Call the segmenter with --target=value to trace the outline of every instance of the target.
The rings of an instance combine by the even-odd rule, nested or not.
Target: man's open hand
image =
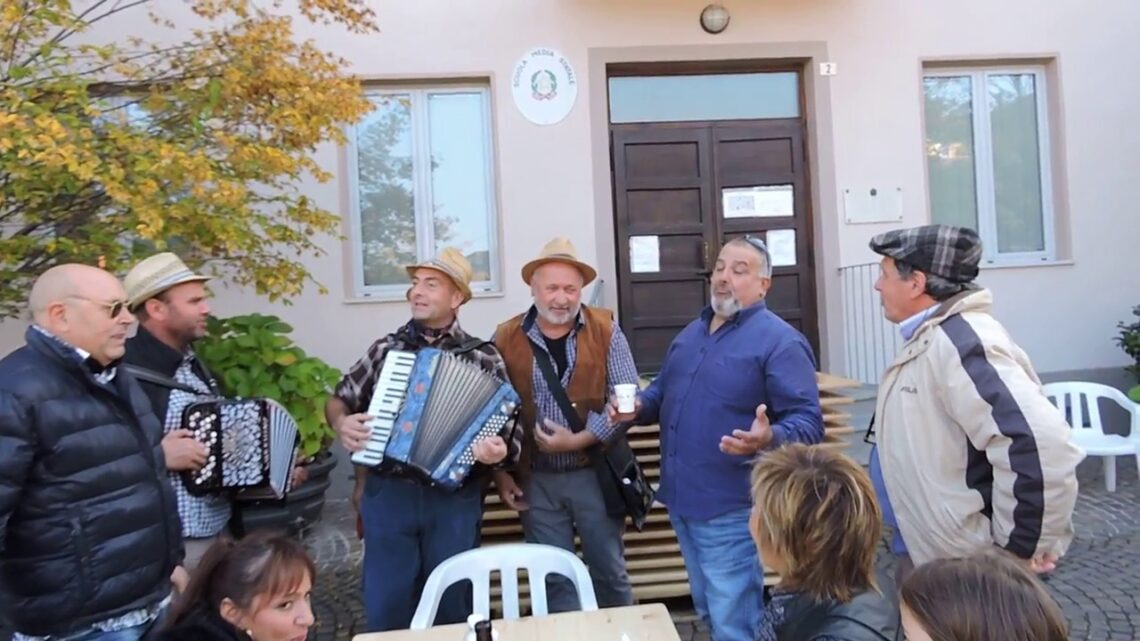
[[[734,430],[731,435],[722,437],[720,444],[721,451],[735,455],[753,455],[771,443],[773,436],[772,428],[766,413],[766,404],[761,404],[756,409],[755,417],[750,429],[746,431],[738,429]]]

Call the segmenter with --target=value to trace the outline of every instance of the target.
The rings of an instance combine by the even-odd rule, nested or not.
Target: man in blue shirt
[[[661,481],[657,498],[666,504],[684,556],[696,611],[709,624],[713,641],[757,639],[762,616],[763,571],[749,531],[751,466],[757,452],[795,441],[814,444],[822,439],[823,427],[813,352],[804,336],[766,308],[764,298],[771,284],[771,265],[767,248],[760,239],[746,236],[724,244],[711,277],[711,304],[672,341],[659,376],[638,398],[636,415],[621,415],[611,405],[611,414],[616,421],[632,420],[639,424],[660,423],[662,456]]]

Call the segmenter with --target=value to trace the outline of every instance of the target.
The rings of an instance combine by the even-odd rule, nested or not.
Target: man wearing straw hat
[[[637,384],[638,378],[629,343],[608,310],[588,308],[581,304],[582,289],[596,278],[596,270],[577,258],[575,249],[568,239],[556,238],[546,245],[539,256],[522,267],[522,279],[531,287],[534,303],[529,310],[499,325],[494,338],[506,361],[511,381],[522,399],[523,453],[513,476],[502,470],[494,476],[503,502],[520,513],[526,540],[574,550],[575,529],[582,542],[583,554],[590,571],[600,607],[630,605],[633,599],[623,551],[624,517],[609,514],[597,472],[593,468],[586,452],[594,445],[622,437],[622,431],[608,420],[605,405],[616,384]],[[566,578],[548,578],[548,603],[551,613],[580,608],[575,590]],[[578,416],[565,415],[538,358],[547,359],[551,378],[556,367],[564,403],[572,401]]]
[[[486,473],[473,474],[462,488],[453,493],[415,483],[399,471],[381,468],[357,468],[359,511],[363,523],[364,557],[362,572],[367,632],[409,628],[427,576],[445,559],[478,546],[482,513],[483,490],[489,478]],[[407,295],[413,319],[396,331],[375,341],[342,379],[326,406],[326,417],[349,452],[361,451],[367,443],[370,433],[367,411],[386,355],[390,350],[415,351],[428,346],[456,352],[506,381],[504,362],[493,344],[470,336],[458,325],[458,309],[471,298],[472,266],[458,249],[445,248],[432,260],[406,267],[412,283]],[[472,610],[470,587],[453,586],[444,595],[435,624],[463,622]],[[515,460],[521,447],[517,439],[510,445],[498,436],[477,441],[474,454],[480,463],[490,466]]]
[[[130,270],[124,280],[129,309],[140,320],[136,335],[128,340],[124,361],[132,368],[157,415],[164,423],[163,449],[176,497],[186,552],[185,566],[192,571],[206,550],[226,527],[231,515],[231,500],[225,495],[194,496],[188,492],[180,477],[183,472],[199,470],[207,459],[207,449],[182,426],[182,412],[192,402],[221,395],[216,381],[195,354],[191,345],[206,335],[206,321],[210,312],[205,284],[210,278],[193,272],[176,254],[165,252],[144,259]]]

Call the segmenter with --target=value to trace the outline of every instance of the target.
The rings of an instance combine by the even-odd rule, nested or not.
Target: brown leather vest
[[[566,393],[584,423],[589,411],[602,412],[607,402],[607,357],[613,330],[613,316],[611,310],[587,308],[584,304],[581,309],[584,321],[576,336],[576,361],[570,364],[572,371]],[[510,381],[522,400],[520,415],[524,435],[523,446],[517,469],[518,474],[524,478],[528,475],[535,446],[533,434],[536,414],[536,404],[534,398],[534,356],[528,337],[522,328],[526,313],[514,317],[498,326],[495,332],[495,345],[503,356]]]

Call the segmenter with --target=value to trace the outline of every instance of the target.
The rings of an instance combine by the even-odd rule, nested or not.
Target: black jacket
[[[170,575],[182,557],[180,523],[161,448],[162,428],[136,381],[120,368],[108,384],[96,380],[93,367],[73,349],[31,327],[26,334],[27,344],[0,360],[0,581],[3,585],[5,617],[22,633],[36,635],[61,634],[159,602],[171,592]]]
[[[183,354],[164,343],[140,325],[135,336],[128,339],[123,363],[148,370],[172,380],[183,361]],[[140,379],[139,384],[148,398],[161,425],[165,424],[171,388]],[[197,377],[208,384],[215,395],[220,395],[218,384],[199,358],[194,358],[192,368]]]
[[[156,641],[251,641],[249,636],[222,618],[219,614],[204,607],[200,607],[191,611],[177,623],[162,630],[157,636]]]
[[[846,641],[895,641],[899,636],[899,620],[897,610],[890,601],[877,592],[867,590],[846,603],[839,603],[835,601],[817,601],[806,595],[798,595],[784,605],[785,618],[777,633],[779,641],[812,641],[818,639],[832,639]]]

